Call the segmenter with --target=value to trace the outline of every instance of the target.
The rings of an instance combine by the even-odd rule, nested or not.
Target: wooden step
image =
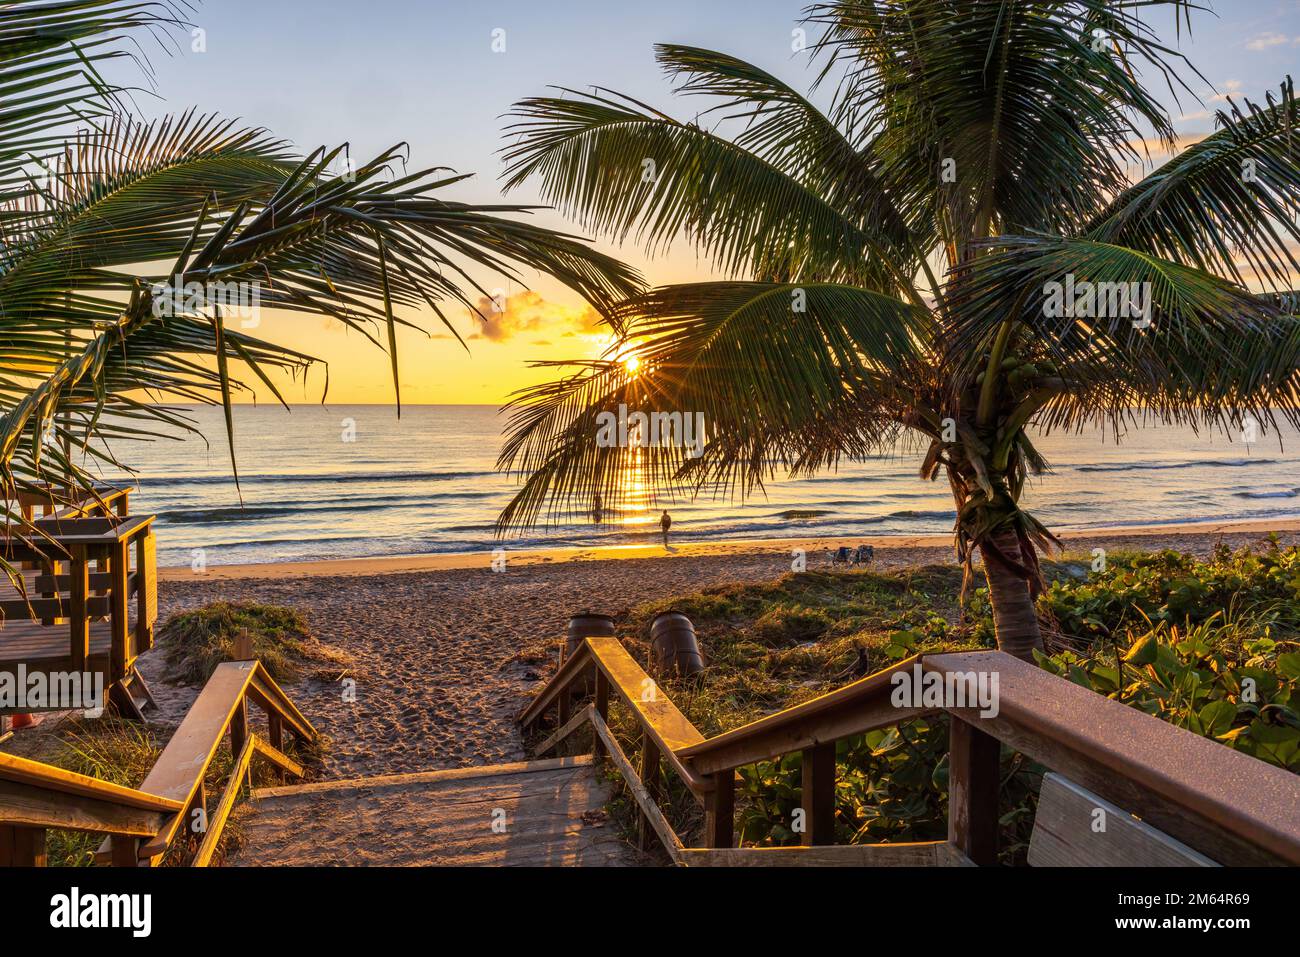
[[[528,866],[626,866],[644,862],[602,810],[612,794],[609,783],[598,780],[588,756],[525,763],[327,782],[257,790],[237,815],[242,844],[229,860],[230,865],[423,866],[455,865]]]

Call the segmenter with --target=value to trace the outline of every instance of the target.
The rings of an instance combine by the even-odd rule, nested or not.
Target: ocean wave
[[[156,513],[160,524],[175,526],[184,525],[203,525],[252,521],[299,516],[307,517],[323,514],[392,511],[422,507],[439,501],[496,498],[498,493],[486,492],[460,492],[401,497],[402,501],[385,500],[381,501],[341,502],[318,505],[298,505],[294,504],[240,507],[236,506],[166,510]]]
[[[242,485],[259,485],[278,484],[289,486],[304,484],[337,483],[380,483],[422,481],[444,481],[498,477],[502,477],[501,473],[493,471],[401,471],[397,472],[356,472],[241,474],[238,481]],[[172,488],[189,485],[207,486],[228,484],[233,487],[235,483],[234,476],[224,474],[193,476],[145,476],[109,480],[124,484],[138,485],[146,489],[157,487]]]
[[[1250,499],[1265,499],[1294,498],[1300,495],[1300,489],[1292,489],[1287,490],[1269,491],[1250,492],[1252,491],[1243,491],[1234,493],[1236,497]]]
[[[1277,464],[1279,460],[1273,459],[1206,459],[1190,461],[1169,463],[1146,463],[1102,464],[1077,466],[1075,470],[1081,472],[1123,472],[1139,470],[1169,470],[1206,467],[1228,467],[1233,468]]]

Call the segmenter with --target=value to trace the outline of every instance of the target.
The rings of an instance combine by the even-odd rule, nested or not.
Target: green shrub
[[[1177,626],[1161,620],[1145,631],[1135,631],[1117,645],[1097,647],[1086,653],[1065,651],[1049,657],[1039,655],[1041,666],[1082,686],[1272,764],[1300,773],[1300,715],[1297,711],[1297,686],[1300,681],[1300,643],[1270,638],[1270,626],[1250,617],[1229,619],[1221,609],[1200,623]]]
[[[236,643],[243,637],[251,639],[252,652],[277,682],[297,681],[301,676],[301,669],[308,664],[329,665],[345,668],[351,663],[350,655],[325,645],[313,636],[305,619],[295,609],[252,602],[216,602],[195,610],[174,615],[160,627],[158,637],[166,664],[163,679],[173,683],[200,685],[205,683],[220,663],[236,659]]]
[[[1256,623],[1294,634],[1300,627],[1300,548],[1278,549],[1274,540],[1262,554],[1247,548],[1234,553],[1221,545],[1207,561],[1168,550],[1150,554],[1121,554],[1108,556],[1106,571],[1091,574],[1085,582],[1071,579],[1054,581],[1040,601],[1041,609],[1055,619],[1062,634],[1089,641],[1121,634],[1157,622],[1179,625],[1207,623],[1214,615],[1247,616]]]

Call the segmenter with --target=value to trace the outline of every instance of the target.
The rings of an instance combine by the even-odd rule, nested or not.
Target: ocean
[[[493,406],[408,406],[399,421],[392,406],[269,407],[238,406],[234,414],[243,503],[232,478],[220,408],[191,409],[204,437],[116,444],[114,454],[138,471],[132,511],[156,513],[160,564],[189,565],[200,548],[208,565],[324,560],[358,557],[637,543],[657,538],[660,506],[671,511],[675,541],[787,537],[857,537],[866,543],[885,536],[948,533],[955,517],[945,480],[927,484],[918,478],[919,452],[908,451],[842,467],[812,479],[770,482],[764,495],[743,503],[728,496],[645,505],[595,525],[579,522],[497,541],[492,523],[517,486],[514,479],[494,471],[503,421]],[[1055,434],[1037,439],[1054,472],[1032,482],[1024,504],[1057,531],[1178,521],[1226,521],[1300,516],[1300,437],[1289,429],[1251,444],[1174,428],[1152,427],[1132,432],[1121,446],[1102,433]],[[104,472],[105,481],[123,481],[122,475]]]

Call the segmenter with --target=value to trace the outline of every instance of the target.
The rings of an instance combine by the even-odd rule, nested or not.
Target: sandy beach
[[[492,572],[489,555],[434,556],[209,569],[205,576],[186,569],[168,569],[159,588],[161,618],[216,600],[253,600],[295,606],[304,613],[320,638],[351,653],[356,661],[357,702],[343,702],[340,686],[306,679],[288,688],[293,698],[332,742],[321,776],[331,778],[457,768],[520,760],[525,756],[513,717],[553,668],[568,616],[583,609],[615,615],[639,604],[726,583],[770,580],[789,572],[794,549],[807,551],[809,568],[826,567],[825,551],[840,542],[783,540],[675,546],[670,555],[662,548],[562,550],[509,554],[504,572]],[[1066,537],[1067,549],[1087,554],[1093,548],[1145,550],[1168,548],[1206,555],[1220,540],[1234,548],[1259,542],[1272,530],[1287,544],[1300,541],[1300,526],[1275,522],[1250,526],[1127,528]],[[878,570],[954,561],[950,544],[943,539],[875,539]],[[151,654],[140,663],[161,705],[160,721],[178,721],[195,696],[195,689],[169,687],[161,681],[162,655]]]

